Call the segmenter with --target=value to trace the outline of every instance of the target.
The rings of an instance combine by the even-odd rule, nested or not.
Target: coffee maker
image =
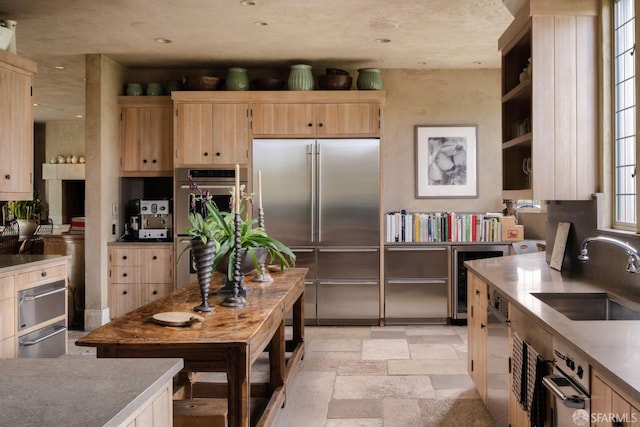
[[[156,200],[136,199],[131,201],[131,210],[132,214],[129,219],[129,235],[137,240],[158,239],[171,239],[172,217],[170,210],[170,200]]]

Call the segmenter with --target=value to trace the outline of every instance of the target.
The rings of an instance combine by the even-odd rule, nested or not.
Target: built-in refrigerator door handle
[[[316,206],[316,181],[315,183],[316,172],[315,168],[316,168],[314,156],[314,144],[312,143],[307,146],[307,150],[309,166],[308,169],[311,177],[310,181],[311,212],[310,219],[311,217],[310,240],[311,242],[315,242],[315,234]]]
[[[317,201],[319,208],[317,209],[322,209],[322,172],[322,160],[320,147],[320,143],[316,143],[316,150],[317,172],[317,186],[316,184],[317,192]],[[319,244],[322,240],[322,225],[321,220],[322,216],[321,212],[318,212],[317,217],[318,226],[317,227],[317,241]]]

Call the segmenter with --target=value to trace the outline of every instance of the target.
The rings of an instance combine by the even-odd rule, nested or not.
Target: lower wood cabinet
[[[485,405],[487,404],[487,340],[488,336],[487,331],[487,284],[470,271],[468,277],[468,353],[468,371]]]
[[[173,290],[173,248],[172,243],[114,243],[109,245],[109,296],[110,318],[116,318],[169,293]]]
[[[610,385],[607,379],[597,371],[592,369],[591,380],[591,427],[608,427],[613,425],[628,426],[640,426],[640,411],[637,409],[640,405],[636,402],[631,403],[631,400]],[[618,422],[621,424],[614,424]]]

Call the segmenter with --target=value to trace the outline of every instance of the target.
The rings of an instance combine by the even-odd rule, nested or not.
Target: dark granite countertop
[[[624,392],[637,402],[640,402],[640,324],[640,320],[590,321],[571,320],[545,304],[530,293],[539,292],[609,292],[604,284],[597,283],[551,269],[547,263],[545,251],[521,255],[470,261],[465,262],[468,268],[504,294],[509,301],[525,313],[535,317],[536,324],[541,326],[553,336],[563,339],[569,343],[587,359],[592,367],[607,377],[614,386]],[[640,309],[640,302],[621,297],[633,308]]]

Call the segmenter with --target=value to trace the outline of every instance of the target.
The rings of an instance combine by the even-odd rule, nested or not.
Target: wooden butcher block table
[[[286,388],[296,370],[304,352],[304,281],[307,269],[293,268],[280,273],[272,273],[274,283],[251,283],[249,275],[245,280],[252,292],[246,297],[249,305],[243,308],[228,308],[220,306],[223,296],[213,295],[209,297],[209,303],[217,307],[214,313],[193,313],[204,318],[202,322],[195,319],[186,327],[163,326],[152,320],[155,314],[167,312],[193,312],[193,308],[201,303],[200,291],[197,283],[190,284],[100,327],[77,341],[75,345],[97,347],[97,357],[152,357],[183,358],[185,367],[181,374],[179,383],[186,391],[184,397],[191,398],[193,373],[206,372],[227,372],[227,383],[224,387],[228,401],[229,426],[271,425],[284,403]],[[269,383],[261,387],[252,386],[250,380],[251,366],[264,351],[268,351],[270,368]],[[262,395],[268,400],[258,419],[250,421],[250,396]],[[293,336],[291,342],[285,342],[285,315],[293,309]],[[221,283],[221,276],[216,274],[212,283]],[[211,286],[214,293],[217,286]]]

